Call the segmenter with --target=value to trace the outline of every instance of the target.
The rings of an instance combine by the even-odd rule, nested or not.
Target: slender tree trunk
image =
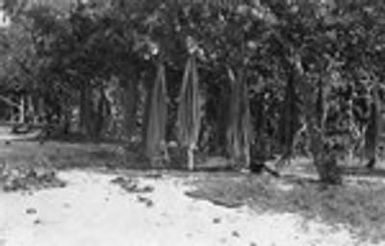
[[[19,113],[19,123],[21,124],[25,123],[25,99],[24,95],[21,95],[20,99],[19,110],[18,109]]]
[[[254,165],[256,164],[259,165],[265,162],[267,158],[266,147],[266,140],[264,134],[265,129],[266,131],[265,124],[265,119],[264,104],[263,93],[259,93],[255,98],[255,100],[253,103],[253,112],[255,120],[254,125],[255,135],[256,137],[254,145],[252,150],[252,158],[255,160],[250,164]]]
[[[341,172],[337,165],[336,157],[328,147],[325,143],[325,138],[319,128],[315,126],[314,122],[309,124],[308,128],[310,137],[310,149],[313,156],[313,161],[315,166],[321,182],[328,184],[341,184],[342,182]]]
[[[79,115],[79,128],[81,133],[85,134],[86,132],[86,116],[87,106],[86,87],[85,82],[83,82],[81,83],[80,92],[80,96]]]
[[[92,114],[92,96],[90,83],[88,81],[84,81],[81,85],[80,94],[80,132],[92,138],[93,132],[93,123],[94,125]]]
[[[69,102],[68,98],[64,98],[66,99],[63,99],[62,104],[61,111],[62,109],[62,119],[61,117],[62,125],[62,130],[65,135],[70,133],[71,124],[72,108]]]
[[[378,144],[379,136],[381,133],[380,127],[382,123],[381,120],[381,103],[378,92],[378,82],[375,83],[372,93],[372,97],[373,101],[370,106],[370,113],[368,125],[365,137],[365,143],[366,155],[368,159],[367,168],[373,168],[376,164],[376,151]]]
[[[325,133],[325,128],[324,124],[326,119],[324,90],[322,80],[320,80],[318,84],[317,93],[317,99],[315,105],[315,109],[308,119],[308,124],[309,129],[311,150],[313,157],[313,161],[320,178],[320,181],[329,184],[342,184],[342,179],[341,172],[337,165],[337,160],[335,155],[333,151],[333,146],[328,146],[327,143]]]
[[[230,107],[230,98],[231,90],[230,88],[226,88],[226,90],[222,91],[221,96],[222,97],[217,100],[219,100],[219,104],[215,106],[217,106],[219,110],[218,119],[217,118],[216,130],[217,140],[216,140],[219,153],[219,154],[223,155],[227,155],[227,133],[226,135],[230,115],[229,116],[228,110]],[[220,106],[223,105],[223,107]]]
[[[136,119],[137,121],[136,115],[137,111],[138,93],[137,82],[135,81],[127,81],[125,85],[123,87],[124,97],[123,95],[124,111],[124,126],[126,138],[130,141],[131,141],[131,139],[135,133],[136,127]]]
[[[290,76],[287,82],[285,93],[285,98],[283,108],[281,123],[280,127],[281,129],[281,143],[284,148],[284,158],[291,158],[293,146],[294,137],[296,132],[299,128],[299,121],[297,103],[297,99],[294,82],[294,77]]]
[[[110,106],[104,90],[105,89],[101,88],[99,90],[99,99],[97,103],[97,109],[95,113],[95,119],[96,117],[95,124],[95,134],[98,138],[101,137],[106,127],[106,123],[108,119],[109,115]]]
[[[32,94],[28,94],[27,99],[27,112],[26,110],[27,122],[30,123],[35,123],[35,114],[34,105],[33,96]]]
[[[294,144],[294,140],[296,133],[300,127],[299,111],[297,103],[298,99],[296,92],[295,84],[295,78],[293,73],[288,75],[288,79],[285,90],[285,96],[281,111],[281,114],[279,124],[279,129],[278,133],[279,135],[280,145],[282,149],[282,155],[276,163],[275,166],[277,170],[281,169],[285,163],[290,163],[293,153]]]
[[[45,109],[44,111],[45,107],[44,99],[42,96],[38,98],[38,107],[37,105],[38,114],[40,122],[41,124],[43,120],[44,121],[45,121],[44,116],[45,118]]]

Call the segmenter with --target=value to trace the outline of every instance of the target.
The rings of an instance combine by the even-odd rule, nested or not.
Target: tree
[[[313,161],[322,181],[337,183],[341,181],[336,161],[338,155],[344,155],[356,140],[348,136],[358,127],[381,125],[379,114],[383,76],[384,6],[383,2],[366,0],[342,2],[311,0],[242,2],[238,1],[185,1],[129,1],[74,3],[68,0],[69,8],[53,1],[42,1],[37,5],[27,1],[18,1],[7,6],[16,24],[12,30],[29,45],[17,48],[16,42],[6,41],[13,45],[10,54],[14,58],[2,76],[30,93],[34,92],[57,104],[54,110],[63,115],[62,104],[79,105],[82,109],[82,125],[86,134],[98,138],[104,128],[94,122],[103,122],[103,91],[113,77],[119,80],[123,97],[126,139],[130,140],[142,128],[143,147],[148,156],[156,156],[159,149],[159,143],[173,138],[172,129],[177,122],[180,142],[188,149],[190,170],[194,165],[193,151],[207,151],[228,156],[235,162],[249,163],[249,158],[258,158],[265,162],[268,152],[279,152],[285,160],[294,154],[295,137],[299,129],[306,129]],[[367,127],[367,156],[374,161],[378,127]],[[11,40],[17,40],[10,31],[3,36]],[[206,102],[203,109],[200,104],[202,91]],[[359,110],[368,113],[369,117],[358,117]],[[163,83],[165,75],[170,83]],[[338,116],[337,111],[348,112]],[[154,101],[162,103],[156,107]]]

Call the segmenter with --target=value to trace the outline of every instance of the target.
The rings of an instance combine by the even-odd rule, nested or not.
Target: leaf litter
[[[11,165],[4,162],[0,167],[0,188],[5,192],[30,191],[40,190],[50,188],[61,188],[65,187],[66,183],[57,177],[57,171],[49,167],[45,167],[40,165]]]

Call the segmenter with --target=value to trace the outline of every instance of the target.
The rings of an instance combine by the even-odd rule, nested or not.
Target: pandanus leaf
[[[159,158],[162,152],[166,153],[165,144],[166,126],[168,109],[167,111],[167,102],[168,102],[165,73],[165,69],[163,64],[159,64],[156,78],[151,93],[149,113],[146,134],[146,156],[152,160],[155,158]]]
[[[178,134],[179,142],[183,147],[187,147],[188,151],[188,167],[190,170],[194,169],[193,151],[196,147],[198,141],[201,124],[202,111],[201,110],[201,104],[199,90],[199,82],[198,73],[196,65],[195,57],[190,57],[187,62],[183,78],[182,85],[179,96],[179,103],[177,119]]]

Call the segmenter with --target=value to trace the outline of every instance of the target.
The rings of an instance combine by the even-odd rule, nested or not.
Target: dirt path
[[[209,202],[194,200],[183,193],[193,188],[186,184],[186,178],[165,175],[161,178],[156,179],[143,177],[139,178],[140,185],[149,185],[155,188],[152,192],[142,194],[134,193],[128,193],[119,186],[110,182],[117,176],[81,171],[72,171],[59,174],[61,178],[69,182],[66,188],[59,189],[43,190],[31,195],[17,193],[11,194],[0,193],[0,245],[15,246],[106,246],[110,245],[119,246],[185,245],[189,246],[242,245],[246,246],[277,245],[294,246],[307,245],[355,245],[354,239],[345,229],[337,230],[315,222],[308,222],[304,228],[302,218],[291,214],[258,214],[246,207],[238,209],[230,209],[213,205]]]

